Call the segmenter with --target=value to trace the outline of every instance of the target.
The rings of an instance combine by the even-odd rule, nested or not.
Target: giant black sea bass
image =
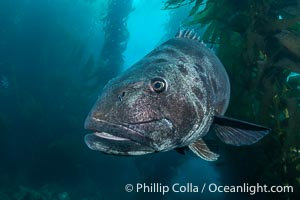
[[[230,95],[230,85],[227,73],[219,60],[213,52],[200,42],[197,36],[193,31],[185,30],[178,33],[175,38],[169,40],[156,48],[120,76],[108,82],[99,98],[90,112],[85,122],[85,128],[93,132],[85,136],[85,141],[90,149],[101,151],[108,154],[123,155],[139,155],[175,149],[183,149],[187,147],[198,156],[208,161],[218,160],[219,155],[211,151],[202,138],[207,134],[216,134],[221,141],[234,146],[249,145],[255,143],[267,134],[271,130],[265,127],[223,116],[228,106]]]

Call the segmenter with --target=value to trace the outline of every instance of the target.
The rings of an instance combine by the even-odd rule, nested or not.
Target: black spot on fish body
[[[173,123],[174,127],[178,132],[176,137],[180,138],[180,140],[183,136],[179,137],[179,135],[183,135],[189,132],[189,131],[193,125],[196,118],[196,113],[194,109],[191,104],[188,103],[186,98],[184,94],[172,94],[166,99],[162,99],[160,102],[162,108],[163,108],[165,115],[166,118],[170,119]]]
[[[179,70],[182,74],[182,75],[187,76],[188,75],[188,71],[185,66],[184,64],[178,64],[177,66]]]
[[[201,74],[205,73],[204,70],[203,66],[201,64],[197,63],[195,63],[195,68],[198,73]]]
[[[203,94],[199,87],[192,87],[192,90],[193,92],[200,101],[203,97]]]

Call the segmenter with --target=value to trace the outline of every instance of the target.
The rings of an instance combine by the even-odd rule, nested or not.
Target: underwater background
[[[141,0],[0,0],[0,200],[59,200],[134,199],[300,199],[300,0],[155,0],[151,1]],[[230,77],[232,95],[226,115],[264,125],[272,128],[272,132],[257,144],[244,147],[234,147],[222,144],[217,141],[221,156],[217,162],[207,162],[189,153],[181,155],[173,151],[134,157],[121,157],[108,155],[89,150],[83,139],[87,132],[83,127],[85,118],[106,83],[111,79],[124,71],[158,45],[174,36],[180,27],[197,29],[206,45],[214,50],[224,65]],[[258,193],[254,195],[247,193],[169,193],[164,195],[160,193],[126,192],[124,188],[126,184],[147,183],[161,183],[168,186],[177,182],[183,185],[190,183],[201,185],[205,183],[215,183],[219,185],[265,184],[270,185],[291,185],[295,190],[291,193]]]

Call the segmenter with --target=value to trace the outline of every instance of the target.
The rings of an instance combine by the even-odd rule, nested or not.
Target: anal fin
[[[203,140],[204,139],[200,138],[193,143],[189,145],[190,150],[198,156],[207,161],[216,161],[218,159],[219,155],[211,151]]]

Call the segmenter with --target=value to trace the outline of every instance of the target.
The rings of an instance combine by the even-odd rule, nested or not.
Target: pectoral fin
[[[203,139],[200,138],[193,143],[189,145],[190,150],[198,156],[207,161],[216,161],[218,159],[219,155],[211,151],[203,140]]]
[[[220,139],[224,143],[236,146],[246,145],[250,145],[255,143],[258,141],[270,132],[269,128],[254,124],[234,119],[228,117],[220,116],[215,116],[214,119],[213,127],[212,127],[216,134]]]

